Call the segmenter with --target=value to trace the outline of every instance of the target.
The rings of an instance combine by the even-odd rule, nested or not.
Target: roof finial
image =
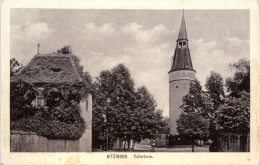
[[[69,53],[72,53],[72,50],[70,42],[69,45]]]
[[[39,54],[39,49],[40,45],[38,41],[37,48],[38,46],[38,50],[37,54]]]

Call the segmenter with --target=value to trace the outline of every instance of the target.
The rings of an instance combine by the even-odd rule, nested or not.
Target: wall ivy
[[[11,130],[18,131],[35,132],[39,135],[44,136],[51,139],[77,139],[81,137],[84,132],[85,128],[85,124],[84,120],[80,115],[80,108],[78,104],[80,100],[85,99],[90,91],[90,89],[82,82],[72,84],[64,83],[47,83],[35,84],[23,82],[11,82],[11,90],[10,97],[11,101],[10,105],[11,123]],[[45,107],[41,107],[37,108],[33,107],[31,103],[36,97],[39,93],[38,87],[44,88],[42,92],[45,102]]]

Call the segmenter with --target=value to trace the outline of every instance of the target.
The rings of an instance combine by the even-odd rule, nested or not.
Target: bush
[[[81,117],[80,120],[75,122],[71,124],[64,122],[63,122],[56,120],[46,120],[40,117],[29,117],[31,118],[22,119],[18,121],[12,122],[11,123],[11,130],[15,131],[36,132],[39,136],[44,136],[50,139],[70,139],[72,140],[80,138],[84,132],[85,128],[84,121]]]
[[[35,98],[37,94],[37,88],[32,84],[17,82],[19,83],[11,83],[11,95],[10,97],[11,101],[10,105],[11,125],[11,130],[18,131],[35,132],[39,135],[44,136],[51,139],[77,139],[81,137],[84,132],[85,128],[85,124],[84,120],[80,115],[80,107],[76,104],[84,97],[86,93],[88,93],[85,89],[83,84],[76,84],[72,85],[62,84],[48,84],[44,85],[44,96],[46,104],[49,108],[38,108],[32,107],[31,103]],[[73,100],[75,104],[72,104]]]

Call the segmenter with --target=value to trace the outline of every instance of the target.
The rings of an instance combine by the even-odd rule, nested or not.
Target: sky
[[[54,52],[66,45],[71,45],[73,53],[81,59],[80,63],[84,66],[84,70],[89,72],[93,78],[97,77],[102,70],[109,70],[121,63],[123,63],[129,70],[134,80],[136,88],[143,86],[147,88],[154,97],[158,105],[157,109],[163,109],[163,116],[169,116],[169,83],[168,72],[171,66],[171,57],[173,56],[182,16],[182,10],[85,10],[63,9],[11,9],[11,57],[16,59],[25,66],[37,52],[37,43],[40,42],[40,53],[44,54]],[[185,10],[184,13],[190,51],[193,67],[196,71],[196,76],[204,87],[206,79],[212,71],[220,73],[224,79],[233,75],[234,71],[229,66],[230,63],[234,63],[243,58],[249,59],[249,10]]]

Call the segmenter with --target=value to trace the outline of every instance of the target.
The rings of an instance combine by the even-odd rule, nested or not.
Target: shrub
[[[68,124],[70,123],[63,122],[56,120],[47,120],[43,118],[33,116],[35,117],[25,118],[18,121],[12,122],[11,123],[11,129],[15,131],[36,132],[39,136],[44,136],[50,139],[70,139],[72,140],[80,138],[84,132],[85,127],[84,122],[82,118],[80,118],[80,120],[73,123]]]
[[[18,131],[35,132],[39,135],[44,136],[51,139],[77,139],[81,137],[84,132],[85,128],[85,124],[84,120],[80,115],[80,107],[76,104],[89,92],[85,89],[83,84],[76,84],[72,85],[64,84],[46,84],[43,86],[44,90],[44,96],[46,104],[49,108],[38,108],[32,107],[31,103],[33,99],[35,99],[37,92],[37,87],[31,84],[18,82],[19,83],[11,83],[11,102],[10,106],[11,124],[11,130]],[[75,104],[71,104],[73,100]]]

